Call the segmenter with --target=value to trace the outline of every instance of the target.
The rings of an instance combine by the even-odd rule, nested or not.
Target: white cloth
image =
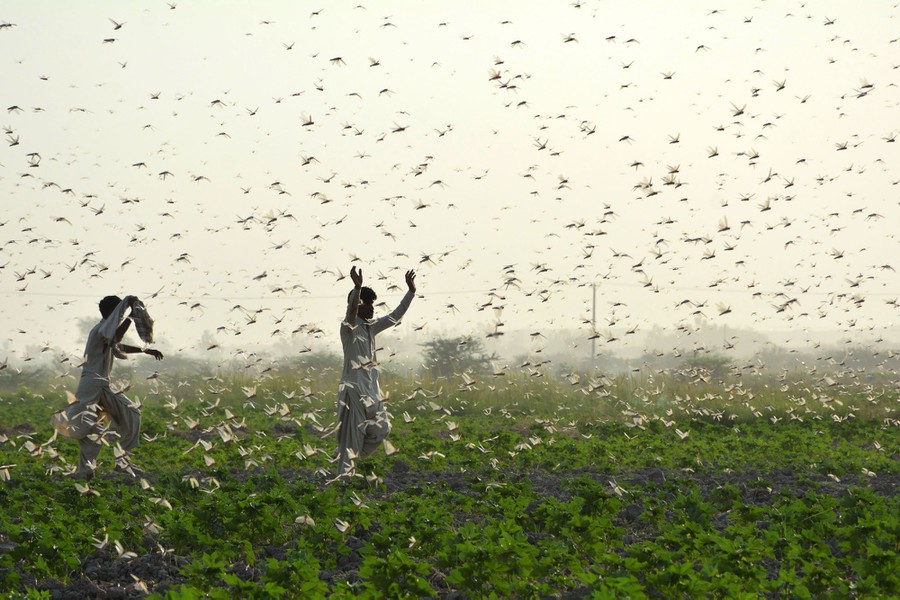
[[[414,298],[414,292],[408,292],[397,307],[389,315],[370,321],[357,317],[354,324],[342,322],[340,332],[343,349],[344,361],[340,382],[337,405],[338,474],[342,475],[354,472],[356,458],[363,458],[373,452],[387,437],[391,430],[389,416],[383,406],[379,380],[379,371],[376,359],[375,337],[380,332],[399,323]],[[358,301],[358,292],[351,297],[350,302]]]

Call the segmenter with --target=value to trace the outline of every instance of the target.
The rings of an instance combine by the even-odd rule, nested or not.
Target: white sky
[[[420,297],[405,319],[425,335],[491,332],[497,315],[481,308],[496,289],[504,329],[589,329],[592,283],[598,283],[598,326],[603,334],[696,323],[698,309],[709,323],[764,330],[846,330],[849,338],[870,341],[898,319],[900,282],[895,268],[900,176],[898,144],[887,141],[900,134],[900,9],[895,2],[633,2],[623,1],[545,2],[221,2],[48,2],[11,0],[0,8],[0,69],[3,75],[0,153],[0,357],[22,358],[47,343],[56,352],[80,355],[84,340],[78,321],[97,316],[96,301],[108,293],[143,296],[156,320],[160,349],[201,353],[211,338],[223,347],[260,349],[295,337],[317,349],[339,351],[338,331],[353,258],[390,309],[402,294],[404,269],[417,268]],[[252,323],[235,305],[261,311]],[[671,166],[680,185],[664,185]]]

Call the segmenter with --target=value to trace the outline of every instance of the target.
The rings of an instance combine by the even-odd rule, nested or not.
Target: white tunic
[[[114,360],[114,351],[117,344],[116,331],[124,319],[124,314],[128,307],[127,299],[121,301],[111,313],[91,329],[85,346],[85,360],[80,381],[75,396],[77,401],[50,419],[54,426],[62,435],[79,441],[80,447],[78,473],[84,475],[92,474],[102,446],[101,438],[106,432],[99,420],[101,410],[109,419],[109,429],[114,432],[122,449],[127,451],[136,446],[139,440],[141,421],[140,411],[122,394],[111,392],[109,376]]]
[[[408,309],[414,297],[414,293],[409,291],[391,313],[378,319],[370,321],[357,317],[355,325],[342,321],[340,333],[344,356],[344,363],[341,376],[337,403],[338,475],[353,472],[356,458],[362,458],[374,451],[390,432],[390,425],[387,413],[383,407],[379,379],[379,371],[376,359],[376,335],[382,331],[397,324]]]
[[[91,329],[86,342],[81,378],[75,395],[80,403],[92,404],[97,402],[104,390],[109,390],[109,378],[114,360],[113,352],[117,342],[114,338],[117,329],[124,319],[124,314],[128,307],[127,300],[122,300],[110,314]]]
[[[343,349],[344,361],[340,383],[342,390],[348,387],[356,391],[360,397],[380,400],[379,374],[376,359],[376,351],[375,338],[377,334],[397,324],[408,309],[414,297],[413,292],[407,292],[395,310],[385,316],[375,320],[367,320],[357,317],[353,327],[345,321],[341,324],[340,335]]]

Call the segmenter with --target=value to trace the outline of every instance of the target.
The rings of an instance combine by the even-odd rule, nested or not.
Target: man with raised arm
[[[157,350],[122,344],[122,340],[133,319],[141,314],[141,336],[152,340],[152,323],[136,296],[126,296],[123,300],[116,296],[106,296],[98,303],[102,319],[91,330],[87,339],[81,377],[75,396],[76,401],[54,417],[53,424],[63,435],[79,441],[80,449],[78,465],[74,477],[90,481],[93,477],[98,457],[106,435],[113,433],[113,437],[104,441],[121,449],[116,458],[117,468],[133,473],[125,453],[138,444],[141,422],[141,412],[121,393],[114,393],[110,388],[110,373],[115,358],[126,358],[126,354],[141,353],[152,356],[157,360],[163,360],[163,354]],[[105,415],[109,420],[109,429],[104,429],[100,418]],[[132,318],[126,317],[125,312],[130,309]]]
[[[363,287],[363,271],[353,266],[349,274],[355,286],[348,296],[346,315],[341,325],[340,333],[344,358],[337,404],[337,473],[339,477],[355,475],[356,461],[370,455],[387,437],[391,429],[389,417],[383,405],[379,381],[379,371],[376,359],[376,335],[382,331],[397,324],[406,312],[415,296],[415,271],[406,271],[405,278],[408,290],[398,306],[388,315],[373,320],[376,294],[370,287]]]

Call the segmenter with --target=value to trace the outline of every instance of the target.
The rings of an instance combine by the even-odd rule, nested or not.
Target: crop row
[[[98,479],[85,486],[65,477],[76,458],[77,444],[53,438],[46,418],[54,407],[28,389],[0,404],[0,593],[37,597],[142,596],[156,594],[171,597],[377,597],[464,596],[537,597],[593,594],[612,597],[885,597],[898,594],[900,511],[896,494],[900,448],[892,421],[818,418],[737,421],[687,413],[674,417],[632,414],[618,420],[573,418],[564,408],[549,416],[514,402],[495,408],[475,406],[482,398],[430,398],[415,394],[393,399],[395,455],[371,458],[358,479],[332,483],[330,408],[323,398],[288,398],[281,390],[256,388],[257,398],[220,396],[196,401],[144,396],[144,439],[133,454],[136,476],[111,471],[113,448],[102,453]]]

